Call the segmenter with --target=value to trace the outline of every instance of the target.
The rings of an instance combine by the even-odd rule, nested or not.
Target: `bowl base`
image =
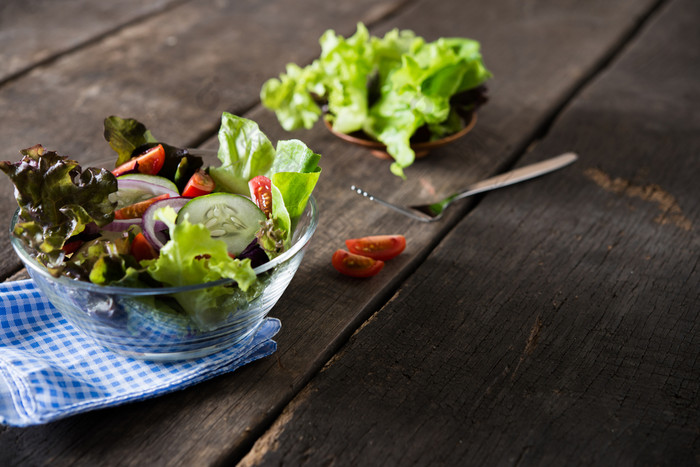
[[[126,350],[122,348],[114,347],[104,343],[98,343],[112,352],[127,357],[139,360],[161,362],[170,362],[201,358],[214,354],[220,351],[234,347],[241,350],[252,342],[258,330],[258,326],[246,334],[234,340],[219,340],[214,344],[210,346],[174,352],[143,352]]]

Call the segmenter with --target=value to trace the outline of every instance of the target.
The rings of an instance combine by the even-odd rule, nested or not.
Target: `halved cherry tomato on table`
[[[171,196],[167,193],[143,201],[132,204],[116,210],[114,218],[117,219],[133,219],[144,216],[143,215],[150,205],[158,201],[169,198]]]
[[[377,235],[375,236],[370,236],[354,239],[349,239],[345,241],[347,247],[351,253],[369,257],[376,260],[387,261],[399,255],[405,248],[406,244],[406,238],[402,235]]]
[[[193,175],[190,178],[182,192],[182,196],[192,198],[208,194],[214,191],[215,183],[212,177],[202,169],[197,169]]]
[[[380,260],[376,260],[372,258],[355,254],[339,249],[333,255],[332,260],[332,264],[336,270],[345,275],[358,278],[364,278],[373,276],[379,273],[384,266],[384,262]]]
[[[157,254],[155,250],[143,233],[138,233],[134,238],[132,242],[130,251],[137,261],[148,259],[153,259],[157,257]]]
[[[145,151],[144,153],[131,159],[123,164],[112,170],[112,172],[115,176],[119,176],[129,173],[136,172],[149,175],[155,175],[160,171],[164,164],[165,160],[165,151],[162,145],[160,144]]]
[[[268,177],[261,175],[253,178],[248,182],[251,195],[251,198],[260,209],[269,217],[272,211],[271,181]]]

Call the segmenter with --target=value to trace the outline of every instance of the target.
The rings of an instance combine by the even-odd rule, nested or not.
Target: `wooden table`
[[[700,461],[700,192],[697,179],[700,174],[700,3],[694,0],[574,1],[355,0],[348,2],[133,0],[114,2],[5,0],[0,10],[0,159],[17,160],[20,149],[39,143],[86,163],[110,154],[101,134],[103,117],[114,114],[139,118],[158,136],[180,145],[213,147],[222,110],[255,119],[272,140],[300,138],[322,156],[323,172],[316,193],[321,214],[319,227],[298,274],[272,314],[283,322],[276,355],[172,395],[28,428],[0,427],[0,465],[203,465],[207,464],[278,465],[697,465]],[[491,98],[470,135],[411,166],[405,182],[389,174],[388,163],[334,138],[319,122],[311,131],[283,132],[272,113],[259,106],[259,87],[291,62],[306,64],[319,54],[318,37],[329,27],[348,37],[361,20],[378,36],[395,27],[412,29],[428,39],[460,35],[481,41],[486,65],[495,75],[489,86]],[[495,173],[567,151],[577,151],[581,160],[558,173],[459,203],[438,224],[420,224],[354,195],[348,187],[353,183],[395,202],[429,200]],[[408,249],[371,280],[353,280],[335,273],[329,258],[346,238],[381,233],[404,233]],[[24,276],[3,232],[0,271],[6,281]],[[5,220],[15,208],[8,180],[1,184]]]

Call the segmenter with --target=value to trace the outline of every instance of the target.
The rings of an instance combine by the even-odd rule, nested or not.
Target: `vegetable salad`
[[[89,168],[83,170],[77,162],[38,145],[21,151],[23,158],[17,162],[0,162],[0,168],[15,183],[15,196],[19,206],[19,218],[13,232],[52,274],[101,285],[135,287],[185,286],[227,279],[235,281],[235,287],[216,287],[176,296],[173,312],[187,314],[202,328],[211,327],[226,306],[242,299],[253,299],[261,285],[253,269],[280,254],[290,246],[293,227],[303,212],[320,174],[319,156],[299,140],[279,141],[275,148],[255,122],[224,112],[219,133],[218,167],[205,167],[202,158],[183,148],[176,148],[158,140],[137,120],[110,117],[105,120],[105,138],[117,154],[115,169]]]

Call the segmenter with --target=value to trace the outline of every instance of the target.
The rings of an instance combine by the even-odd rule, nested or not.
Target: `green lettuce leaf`
[[[249,194],[248,181],[258,175],[264,175],[271,179],[273,187],[273,226],[268,226],[267,233],[282,230],[287,240],[290,228],[303,212],[320,175],[321,169],[318,165],[321,156],[315,153],[302,142],[298,140],[279,141],[276,149],[255,122],[224,112],[219,133],[220,150],[218,154],[222,164],[209,170],[217,185],[217,189],[247,195]],[[263,247],[270,251],[277,240],[269,240],[270,235],[265,234],[261,238],[268,237]]]
[[[218,286],[192,292],[181,293],[174,295],[177,301],[197,325],[203,329],[209,329],[222,319],[228,312],[236,308],[222,308],[223,303],[241,299],[241,291],[245,292],[256,283],[256,276],[250,264],[250,259],[241,260],[230,258],[225,241],[211,238],[209,230],[203,225],[190,223],[186,220],[176,224],[175,220],[177,216],[172,208],[166,207],[158,210],[156,217],[168,225],[171,238],[160,251],[159,257],[153,260],[145,260],[141,262],[152,278],[168,286],[184,286],[204,283],[226,278],[235,280],[239,287],[230,287]]]
[[[220,190],[241,194],[249,195],[248,181],[254,177],[266,173],[270,168],[275,158],[276,152],[274,147],[267,137],[254,121],[246,119],[224,112],[221,119],[221,126],[218,134],[219,146],[218,156],[222,164],[220,167],[212,167],[209,172]]]
[[[320,65],[316,64],[303,68],[293,64],[287,64],[286,73],[281,74],[279,78],[273,78],[265,82],[261,90],[261,101],[266,107],[277,110],[277,116],[282,127],[289,131],[298,128],[310,129],[322,113],[313,95],[323,95],[324,89],[319,80],[321,73]]]
[[[131,157],[135,149],[150,143],[158,143],[146,126],[134,119],[125,119],[115,116],[110,116],[104,120],[104,137],[112,148],[118,155],[115,167],[127,162]]]
[[[315,153],[302,142],[298,140],[278,141],[275,161],[267,175],[271,180],[272,184],[278,189],[283,200],[287,213],[292,220],[298,219],[303,212],[310,196],[319,178],[321,169],[318,165],[321,156]],[[273,207],[280,204],[273,201]]]
[[[424,44],[416,49],[412,55],[403,55],[401,66],[388,75],[384,91],[378,102],[371,109],[364,130],[368,134],[387,145],[388,152],[396,159],[391,166],[391,172],[398,176],[405,177],[403,170],[414,162],[415,155],[410,146],[410,140],[418,128],[427,125],[430,130],[435,130],[434,138],[443,136],[446,128],[456,128],[450,100],[456,94],[478,86],[491,77],[481,61],[478,42],[468,39],[450,38]]]
[[[0,169],[9,176],[15,186],[15,196],[20,209],[19,220],[13,232],[30,248],[37,252],[36,258],[56,275],[65,257],[62,248],[68,238],[81,233],[87,225],[93,222],[100,226],[106,225],[114,219],[114,205],[109,199],[109,195],[117,191],[117,182],[115,177],[105,169],[89,168],[83,171],[78,163],[54,152],[48,152],[40,145],[21,151],[24,157],[17,163],[0,162]]]
[[[371,137],[386,144],[388,153],[395,159],[390,168],[394,174],[405,178],[403,170],[414,162],[415,155],[410,146],[411,139],[419,128],[426,127],[432,134],[433,140],[459,130],[461,123],[455,116],[451,101],[452,97],[480,86],[493,75],[483,65],[478,41],[461,38],[442,38],[429,43],[409,30],[394,29],[381,38],[371,37],[363,24],[359,22],[356,33],[346,40],[331,30],[325,31],[320,40],[322,52],[319,58],[306,68],[288,65],[287,73],[266,82],[261,90],[261,98],[264,105],[275,112],[285,130],[311,127],[321,113],[312,106],[326,100],[328,109],[327,119],[332,122],[334,130],[345,133],[361,130]]]

